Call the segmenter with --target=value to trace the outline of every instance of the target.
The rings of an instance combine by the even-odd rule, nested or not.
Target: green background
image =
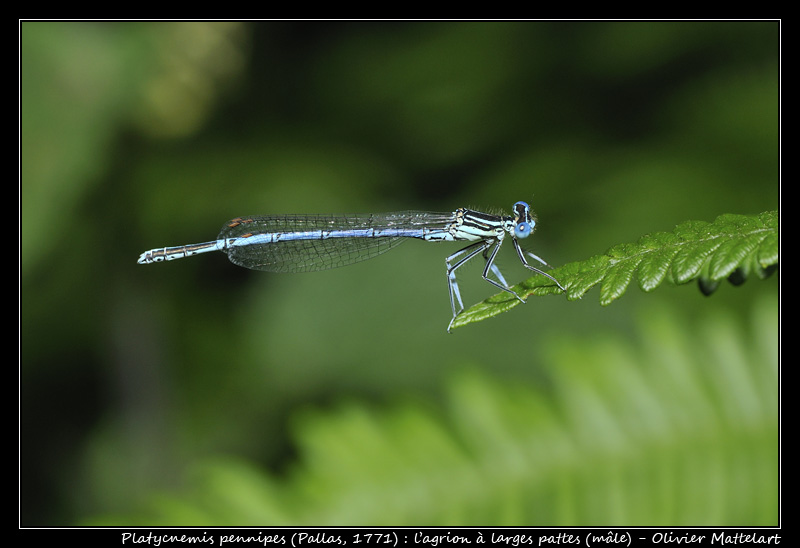
[[[138,255],[149,248],[213,240],[226,219],[250,214],[375,212],[411,209],[446,211],[465,206],[506,213],[517,199],[531,202],[540,222],[527,247],[554,265],[580,260],[686,220],[712,220],[721,213],[755,214],[778,208],[780,196],[780,24],[775,22],[457,22],[65,23],[23,22],[20,26],[21,129],[20,188],[20,519],[23,526],[90,524],[149,525],[776,525],[779,517],[778,342],[778,276],[721,288],[707,299],[693,286],[665,286],[648,295],[634,289],[608,308],[598,306],[596,289],[577,303],[555,296],[536,298],[500,317],[445,333],[450,316],[443,261],[458,245],[410,242],[372,261],[327,272],[287,275],[247,271],[216,253],[165,264],[136,265]],[[459,272],[467,306],[495,293],[475,264]],[[498,260],[510,284],[528,277],[508,248]]]

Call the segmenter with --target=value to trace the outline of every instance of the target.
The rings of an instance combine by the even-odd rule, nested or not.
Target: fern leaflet
[[[600,283],[600,304],[606,306],[624,294],[636,275],[640,289],[649,293],[666,280],[675,284],[683,284],[696,280],[704,294],[711,294],[721,281],[727,279],[736,284],[743,282],[751,273],[764,279],[775,270],[779,262],[779,211],[770,211],[755,215],[724,214],[711,223],[700,221],[688,221],[678,225],[673,232],[658,232],[643,236],[637,242],[620,244],[611,248],[604,254],[564,265],[549,272],[565,287],[568,300],[576,300]],[[466,310],[457,317],[452,327],[458,327],[494,316],[518,305],[520,301],[506,292],[494,296]],[[521,297],[562,293],[555,284],[544,276],[534,276],[513,288]]]

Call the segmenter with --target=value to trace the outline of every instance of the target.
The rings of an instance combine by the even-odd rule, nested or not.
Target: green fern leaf
[[[622,296],[636,276],[640,288],[646,292],[654,291],[665,279],[679,285],[697,280],[703,293],[709,294],[715,290],[719,282],[727,278],[733,283],[743,281],[752,273],[763,279],[777,267],[779,259],[779,215],[776,210],[752,216],[728,214],[719,216],[714,222],[690,221],[679,224],[672,233],[660,232],[645,235],[636,242],[616,245],[604,254],[557,268],[549,272],[565,287],[568,300],[577,300],[596,285],[600,284],[600,304],[605,306]],[[506,293],[494,296],[466,310],[457,317],[452,327],[458,327],[494,316],[520,304],[518,299]],[[562,293],[555,284],[544,276],[534,276],[513,289],[522,297]]]
[[[545,363],[540,363],[542,382],[503,382],[488,372],[463,372],[448,383],[441,407],[407,399],[387,408],[353,402],[322,411],[304,413],[294,421],[299,459],[278,475],[236,458],[200,462],[188,479],[189,490],[173,494],[164,493],[148,501],[140,514],[97,517],[92,525],[297,526],[393,525],[662,526],[772,526],[779,522],[780,511],[778,367],[778,300],[771,296],[757,302],[746,328],[725,311],[715,310],[691,321],[660,307],[647,308],[637,325],[636,343],[612,334],[576,338],[568,335],[548,339]]]

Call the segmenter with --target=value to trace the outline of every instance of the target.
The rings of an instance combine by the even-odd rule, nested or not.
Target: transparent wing
[[[236,245],[229,245],[224,249],[232,263],[251,269],[275,272],[303,272],[324,270],[347,265],[373,258],[393,248],[408,238],[422,238],[426,230],[443,228],[454,219],[452,213],[436,213],[412,211],[369,215],[344,215],[340,216],[308,215],[257,216],[234,219],[223,227],[219,236],[220,240],[238,240]],[[275,241],[247,245],[247,239],[265,235],[282,235]],[[365,229],[374,229],[375,235],[390,229],[393,236],[364,237]]]

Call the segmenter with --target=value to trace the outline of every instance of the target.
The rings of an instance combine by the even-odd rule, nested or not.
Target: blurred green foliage
[[[20,518],[23,525],[91,523],[228,524],[314,523],[521,524],[775,524],[778,519],[777,354],[778,278],[719,289],[712,298],[673,287],[647,295],[635,291],[612,307],[548,297],[449,335],[444,257],[458,247],[411,242],[373,261],[326,272],[287,276],[246,271],[229,264],[223,254],[143,267],[134,261],[147,248],[211,240],[225,220],[240,215],[271,213],[331,213],[474,207],[506,210],[519,199],[531,202],[540,220],[529,248],[555,266],[592,257],[619,243],[687,221],[776,210],[780,193],[780,23],[771,22],[542,22],[492,23],[386,22],[136,23],[24,22],[20,26],[20,288]],[[460,276],[465,302],[477,302],[494,293],[475,266]],[[500,260],[509,283],[528,277],[507,249]],[[472,498],[456,497],[441,485],[444,480]]]
[[[540,387],[499,382],[485,373],[467,369],[449,381],[442,408],[434,411],[426,403],[404,398],[378,410],[350,400],[325,413],[305,412],[293,423],[301,458],[285,477],[273,477],[238,458],[209,459],[191,467],[191,488],[178,496],[159,493],[139,512],[125,516],[105,516],[92,524],[234,526],[249,523],[276,525],[575,525],[693,526],[698,523],[774,525],[778,507],[777,359],[778,323],[775,300],[763,299],[752,312],[751,325],[739,326],[717,310],[696,324],[661,308],[643,317],[638,345],[601,330],[591,341],[564,335],[546,343],[547,360]]]

